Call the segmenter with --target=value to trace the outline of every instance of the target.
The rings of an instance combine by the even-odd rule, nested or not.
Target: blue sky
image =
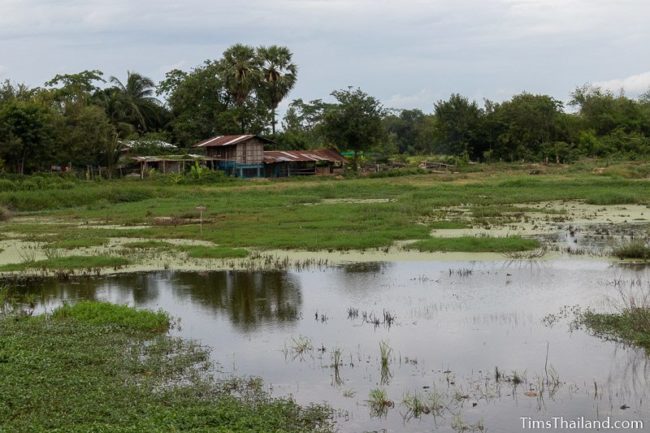
[[[650,25],[650,3],[646,0],[465,0],[447,1],[425,0],[265,0],[213,1],[123,0],[0,0],[0,77],[38,86],[58,73],[71,73],[86,69],[98,69],[121,78],[131,69],[159,81],[172,68],[190,69],[208,58],[218,58],[226,47],[238,42],[256,45],[286,44],[293,52],[299,68],[298,83],[289,98],[325,99],[332,90],[357,85],[391,108],[420,108],[430,113],[434,102],[457,92],[480,101],[484,98],[502,100],[522,91],[548,94],[565,101],[574,87],[590,82],[635,96],[650,89]]]

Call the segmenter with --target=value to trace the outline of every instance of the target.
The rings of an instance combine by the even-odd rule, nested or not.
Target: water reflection
[[[299,282],[294,275],[279,271],[273,272],[246,272],[227,271],[223,272],[197,273],[174,273],[171,279],[171,285],[174,296],[184,301],[189,300],[193,303],[209,308],[218,313],[226,314],[234,326],[246,332],[252,331],[262,325],[271,323],[280,324],[294,322],[300,317],[302,298]]]
[[[163,272],[126,274],[103,278],[88,278],[62,282],[53,278],[41,279],[31,279],[11,282],[10,286],[14,295],[33,294],[42,306],[67,300],[102,300],[148,307],[157,306],[173,313],[174,309],[169,303],[190,303],[193,309],[199,309],[227,317],[234,327],[244,332],[251,332],[267,324],[289,324],[296,321],[301,315],[302,298],[300,284],[295,276],[282,271],[270,272],[251,272],[223,271],[198,273],[186,272]],[[171,293],[171,300],[160,295],[164,293]]]

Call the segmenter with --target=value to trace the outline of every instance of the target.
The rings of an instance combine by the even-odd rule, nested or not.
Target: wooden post
[[[203,212],[207,209],[206,207],[201,205],[202,206],[197,206],[196,209],[197,210],[200,212],[200,233],[202,236],[203,232]]]

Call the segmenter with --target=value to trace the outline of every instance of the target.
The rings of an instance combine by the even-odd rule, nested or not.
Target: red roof
[[[348,161],[335,151],[328,149],[315,149],[317,150],[264,151],[264,164],[270,164],[282,162],[316,162],[321,161],[346,163]]]
[[[206,147],[227,146],[234,145],[238,143],[243,142],[255,138],[265,142],[272,142],[269,140],[255,135],[247,134],[242,134],[240,135],[225,135],[213,137],[202,141],[194,145],[193,147]]]

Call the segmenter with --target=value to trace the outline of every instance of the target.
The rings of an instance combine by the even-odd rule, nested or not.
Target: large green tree
[[[126,124],[130,125],[140,134],[153,130],[161,123],[162,109],[159,101],[155,96],[155,84],[151,79],[135,72],[127,71],[127,79],[124,83],[114,76],[110,78],[110,82],[113,86],[104,91],[103,99],[105,110],[115,125]]]
[[[386,133],[383,127],[382,120],[384,113],[383,107],[377,99],[367,94],[360,89],[351,87],[344,90],[336,90],[331,94],[336,99],[337,103],[330,105],[324,113],[323,124],[324,135],[331,143],[342,149],[354,151],[353,166],[356,171],[358,167],[358,157],[360,152],[370,150],[380,145],[386,138]]]
[[[53,161],[53,117],[57,115],[44,104],[35,100],[13,100],[0,106],[0,157],[7,167],[20,174],[24,174],[48,167]]]
[[[432,115],[426,114],[417,108],[410,110],[394,110],[383,118],[383,123],[396,152],[400,153],[421,154],[433,153],[435,119]]]
[[[276,110],[279,104],[289,93],[296,83],[297,77],[297,66],[292,61],[292,54],[288,48],[275,45],[268,47],[259,47],[256,54],[261,62],[262,74],[262,79],[259,92],[261,97],[267,102],[271,111],[271,125],[272,135],[275,136],[276,130]]]
[[[436,132],[437,150],[443,153],[458,155],[466,155],[474,158],[481,157],[482,152],[481,139],[481,125],[483,113],[476,102],[458,94],[452,94],[448,100],[436,102],[434,106],[434,115],[436,122]]]
[[[281,148],[294,149],[302,149],[319,148],[326,145],[326,140],[323,129],[323,121],[325,112],[332,105],[319,99],[306,102],[301,99],[297,99],[290,103],[283,120],[283,131],[275,136],[275,140]]]
[[[538,159],[544,145],[565,140],[564,132],[561,126],[562,116],[562,103],[547,95],[538,95],[523,93],[515,96],[510,100],[493,106],[489,111],[490,120],[489,124],[495,129],[489,132],[493,135],[495,144],[492,150],[497,157],[510,161],[522,159],[527,160]]]
[[[242,133],[246,132],[246,119],[248,112],[249,99],[259,87],[262,80],[262,62],[253,47],[241,44],[237,44],[224,51],[223,56],[220,62],[220,71],[225,87],[227,93],[237,107],[241,131]]]

